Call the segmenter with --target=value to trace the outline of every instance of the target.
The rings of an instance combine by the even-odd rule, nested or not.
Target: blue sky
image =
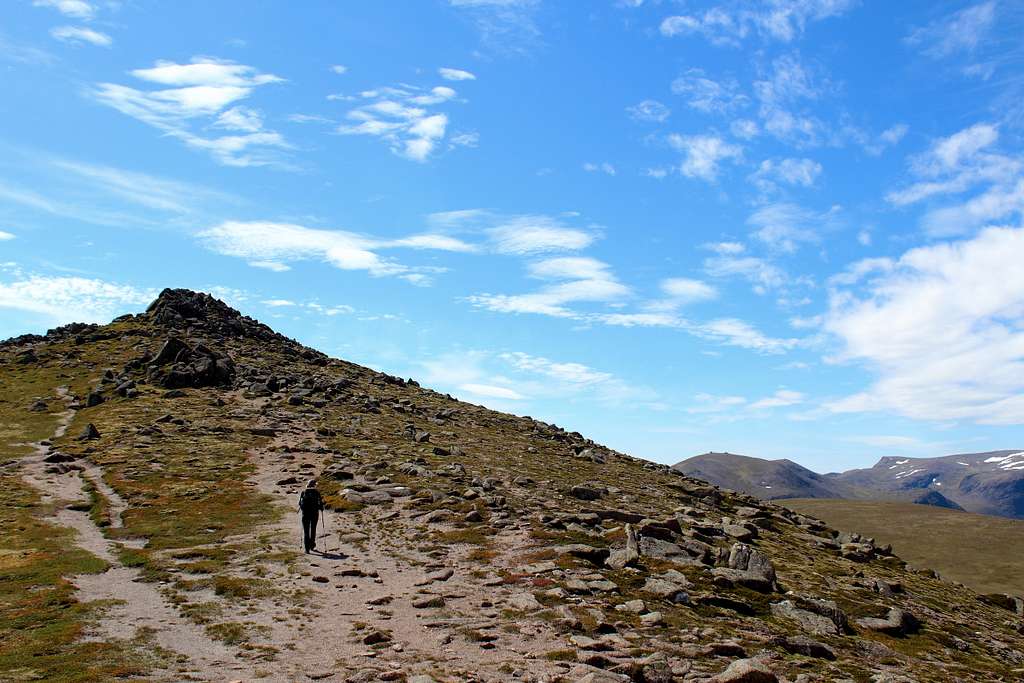
[[[1020,1],[872,3],[853,0],[669,1],[428,0],[405,3],[269,3],[121,0],[9,0],[0,11],[0,337],[39,331],[74,320],[98,321],[141,308],[165,285],[203,289],[324,352],[422,382],[476,403],[554,422],[636,455],[670,463],[711,449],[795,460],[820,472],[869,465],[883,455],[920,456],[1021,447],[1024,442],[1024,47],[1024,5]]]

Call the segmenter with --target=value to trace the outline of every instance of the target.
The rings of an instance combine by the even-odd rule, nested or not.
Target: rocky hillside
[[[1024,677],[1024,603],[1015,597],[979,594],[908,566],[885,547],[743,493],[727,492],[669,468],[618,453],[555,425],[488,410],[305,348],[203,294],[169,289],[144,313],[101,326],[73,325],[0,344],[0,622],[0,680],[94,681],[98,680],[437,681],[747,681],[1011,681]],[[295,505],[299,488],[316,475],[330,507],[318,553],[301,554]]]
[[[673,468],[687,475],[710,482],[717,486],[743,492],[765,500],[773,500],[793,498],[843,498],[852,497],[849,487],[810,470],[788,459],[768,460],[727,453],[708,452],[677,463]]]

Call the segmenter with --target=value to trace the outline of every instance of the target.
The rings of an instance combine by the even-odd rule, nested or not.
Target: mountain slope
[[[816,520],[743,494],[724,492],[669,468],[623,455],[554,425],[488,410],[308,349],[204,295],[167,289],[146,313],[101,326],[76,325],[0,343],[0,573],[0,680],[82,681],[141,678],[148,680],[668,681],[868,680],[879,674],[929,681],[998,681],[1024,674],[1024,629],[1018,603],[1007,597],[982,601],[971,590],[914,570],[869,539],[837,533]],[[317,475],[329,509],[318,554],[301,554],[294,505],[303,481]]]
[[[1021,570],[1021,560],[1024,556],[1024,521],[905,503],[853,500],[793,499],[785,501],[785,505],[799,512],[821,518],[830,524],[874,537],[878,542],[891,544],[901,557],[916,565],[931,567],[948,579],[965,583],[983,592],[997,592],[1024,593],[1024,574]],[[949,547],[956,547],[956,552],[950,552]]]
[[[693,457],[676,464],[673,468],[690,476],[707,481],[721,487],[741,491],[765,500],[792,498],[841,498],[850,496],[849,487],[803,467],[787,459],[768,460],[727,453],[716,453],[712,452]]]
[[[905,458],[883,457],[873,467],[828,475],[835,482],[897,498],[913,498],[928,490],[936,490],[968,511],[1024,519],[1024,450],[1003,450],[983,453],[959,454],[935,458]]]
[[[883,457],[873,467],[821,475],[788,460],[769,460],[726,453],[708,453],[685,460],[673,466],[679,471],[722,487],[741,491],[765,500],[793,498],[856,499],[910,502],[1020,519],[1024,519],[1024,450],[1002,450],[989,452],[953,455],[935,458]]]

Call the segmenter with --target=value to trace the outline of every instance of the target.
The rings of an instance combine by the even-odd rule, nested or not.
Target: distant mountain
[[[735,454],[710,452],[693,457],[676,464],[674,468],[686,474],[709,482],[718,486],[744,492],[766,500],[793,498],[856,498],[848,485],[812,471],[788,459],[767,460]]]
[[[1002,450],[979,453],[960,454],[934,458],[909,458],[883,457],[873,467],[826,475],[831,481],[874,494],[867,496],[901,500],[912,500],[928,490],[936,491],[969,511],[1015,518],[1024,518],[1024,450]]]
[[[1024,450],[1002,450],[980,453],[960,454],[934,458],[913,458],[883,457],[873,467],[820,475],[787,459],[769,460],[726,453],[706,453],[680,462],[674,467],[682,472],[722,487],[742,491],[766,500],[792,498],[840,498],[912,502],[1024,520]]]

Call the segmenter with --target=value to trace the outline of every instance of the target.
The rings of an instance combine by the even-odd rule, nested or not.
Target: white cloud
[[[901,123],[892,126],[881,133],[879,137],[882,142],[890,145],[894,145],[900,142],[909,130],[909,125]]]
[[[925,55],[936,59],[946,57],[958,52],[973,52],[981,41],[985,38],[995,23],[996,17],[996,0],[990,0],[963,9],[921,28],[914,29],[905,39],[908,44],[920,48]]]
[[[753,284],[756,292],[762,294],[769,290],[780,287],[786,283],[787,278],[784,272],[773,264],[761,258],[750,256],[721,255],[704,260],[704,270],[713,277],[741,277]]]
[[[754,82],[753,89],[759,103],[759,114],[763,131],[785,142],[799,146],[820,144],[827,132],[826,126],[810,112],[798,109],[802,100],[814,101],[833,87],[827,81],[818,76],[802,62],[796,52],[779,56],[773,60],[770,69],[761,79]]]
[[[476,80],[476,76],[470,72],[465,70],[443,67],[438,69],[438,73],[444,80],[457,81]]]
[[[736,119],[730,125],[730,129],[734,136],[744,140],[749,140],[757,136],[760,132],[760,128],[756,122],[748,119]]]
[[[835,412],[887,411],[924,420],[961,420],[987,424],[1024,424],[1024,269],[1018,267],[1024,250],[1024,228],[987,228],[974,238],[911,249],[860,290],[838,289],[832,293],[824,328],[842,344],[837,361],[863,363],[878,376],[874,384],[864,391],[833,402],[827,406]]]
[[[263,129],[263,119],[261,113],[248,107],[236,106],[221,113],[213,125],[216,127],[247,133],[256,133]]]
[[[348,72],[348,67],[344,65],[332,65],[330,69],[334,74],[342,75]]]
[[[789,42],[804,32],[807,23],[840,15],[855,4],[857,0],[772,0],[759,6],[733,8],[725,6],[714,6],[701,14],[669,16],[660,23],[660,32],[667,37],[701,35],[714,45],[738,47],[753,31],[767,39]]]
[[[490,49],[496,52],[524,55],[529,54],[532,48],[539,43],[541,34],[533,18],[541,0],[449,0],[450,5],[464,12],[474,24],[480,34],[482,42]]]
[[[262,304],[272,307],[276,308],[281,307],[293,307],[297,305],[296,303],[290,300],[282,299],[273,299],[261,301]]]
[[[85,27],[61,26],[53,28],[50,32],[51,36],[60,41],[75,44],[89,43],[96,46],[105,47],[109,47],[113,42],[110,36],[104,33]]]
[[[732,79],[720,82],[707,78],[703,70],[694,68],[674,80],[670,86],[673,93],[686,97],[688,106],[693,109],[710,114],[724,114],[747,105],[750,100],[739,91],[738,83]]]
[[[314,229],[294,224],[229,221],[198,233],[201,240],[209,249],[221,254],[246,259],[251,265],[280,271],[285,262],[314,259],[321,260],[343,270],[363,270],[374,276],[397,276],[416,284],[428,284],[430,274],[438,271],[432,268],[412,267],[379,256],[375,250],[394,248],[429,249],[464,252],[473,251],[474,246],[443,235],[419,235],[389,240],[377,239],[346,231]]]
[[[928,151],[911,158],[910,171],[917,181],[906,187],[890,192],[885,199],[897,206],[909,205],[934,197],[962,194],[980,185],[988,185],[985,190],[960,204],[932,209],[921,220],[926,232],[933,236],[947,236],[967,233],[979,226],[991,221],[1004,219],[1013,214],[1024,211],[1024,166],[1020,159],[993,150],[999,138],[998,128],[994,124],[980,123],[933,142]]]
[[[249,110],[238,109],[232,114],[224,111],[251,95],[257,87],[283,81],[280,77],[259,72],[254,67],[206,57],[197,57],[187,64],[159,60],[152,68],[134,70],[130,72],[137,79],[165,87],[147,91],[111,83],[99,83],[92,94],[100,102],[149,125],[193,148],[209,152],[219,163],[231,166],[259,166],[279,163],[275,150],[290,149],[289,145],[280,134],[262,128],[262,121]],[[243,111],[248,127],[243,135],[230,135],[206,138],[202,132],[207,125],[220,121],[220,128],[230,123]]]
[[[583,169],[588,172],[600,172],[612,176],[616,175],[616,171],[613,165],[608,162],[595,163],[587,162],[583,164]]]
[[[701,392],[695,395],[694,398],[697,404],[686,409],[686,413],[697,414],[716,413],[733,410],[747,403],[747,399],[741,396],[719,395],[715,395]]]
[[[582,257],[561,257],[530,264],[528,271],[532,277],[555,282],[531,293],[515,295],[499,294],[482,294],[467,298],[474,306],[501,313],[528,313],[570,318],[580,317],[579,313],[567,307],[568,304],[584,302],[607,302],[620,300],[630,295],[630,289],[617,280],[607,264],[592,258]]]
[[[291,270],[290,266],[276,261],[266,260],[254,260],[248,262],[248,266],[269,270],[273,272],[286,272]]]
[[[805,397],[804,393],[784,389],[780,389],[771,396],[759,400],[750,404],[750,408],[756,410],[792,406],[803,402]]]
[[[48,7],[56,9],[64,15],[80,19],[91,19],[94,15],[96,10],[94,5],[84,0],[33,0],[33,6]]]
[[[627,111],[634,120],[652,122],[663,122],[670,116],[671,110],[662,103],[651,99],[640,101],[637,105],[627,107]]]
[[[430,107],[454,100],[457,94],[455,90],[446,86],[437,86],[428,90],[408,85],[397,87],[385,87],[361,92],[359,97],[369,102],[355,107],[346,113],[349,123],[342,124],[335,130],[341,135],[365,135],[377,137],[384,141],[394,153],[415,161],[424,162],[436,151],[445,136],[449,122],[448,114],[430,111]],[[453,146],[474,146],[477,138],[464,135]]]
[[[813,160],[805,158],[786,158],[781,160],[775,160],[767,159],[761,162],[757,170],[751,177],[752,182],[763,192],[777,191],[779,183],[794,186],[811,187],[823,170],[821,164]]]
[[[775,338],[767,336],[745,321],[731,318],[725,318],[703,323],[691,330],[695,334],[729,346],[735,346],[769,354],[782,353],[798,345],[800,340]]]
[[[79,277],[58,277],[23,274],[15,271],[14,279],[0,281],[0,308],[8,308],[45,315],[58,324],[73,322],[108,322],[117,315],[144,307],[156,297],[156,290],[146,290],[104,281]]]
[[[519,370],[544,375],[558,381],[578,386],[583,386],[597,384],[611,380],[613,376],[609,373],[597,371],[583,364],[570,362],[564,363],[554,362],[546,358],[534,356],[521,352],[504,353],[498,356]]]
[[[678,277],[661,280],[661,289],[670,297],[673,302],[681,305],[685,304],[714,299],[718,296],[717,290],[712,286],[699,280]]]
[[[710,243],[703,245],[703,247],[721,255],[734,255],[742,253],[747,249],[742,243],[725,241],[724,242]]]
[[[872,243],[872,234],[869,230],[865,229],[861,230],[857,233],[857,242],[863,246],[870,246]]]
[[[4,231],[0,231],[0,241],[5,241],[14,239],[15,235],[11,233]]]
[[[679,169],[682,174],[691,178],[699,178],[713,183],[718,177],[720,163],[724,161],[739,161],[742,157],[742,147],[725,142],[721,137],[710,135],[703,135],[685,136],[677,134],[671,134],[668,139],[670,146],[684,154],[684,158]]]
[[[817,213],[788,202],[780,202],[759,207],[746,221],[753,229],[752,236],[775,251],[790,253],[795,252],[801,243],[815,243],[820,241],[822,232],[835,226],[840,207],[834,207],[825,213]]]
[[[458,388],[471,394],[485,397],[512,400],[525,400],[527,397],[514,390],[509,388],[491,385],[474,383],[460,384]]]
[[[497,226],[487,230],[498,253],[517,255],[526,255],[557,251],[576,251],[589,246],[594,240],[594,234],[577,229],[567,227],[558,220],[545,216],[514,216],[505,220]]]

